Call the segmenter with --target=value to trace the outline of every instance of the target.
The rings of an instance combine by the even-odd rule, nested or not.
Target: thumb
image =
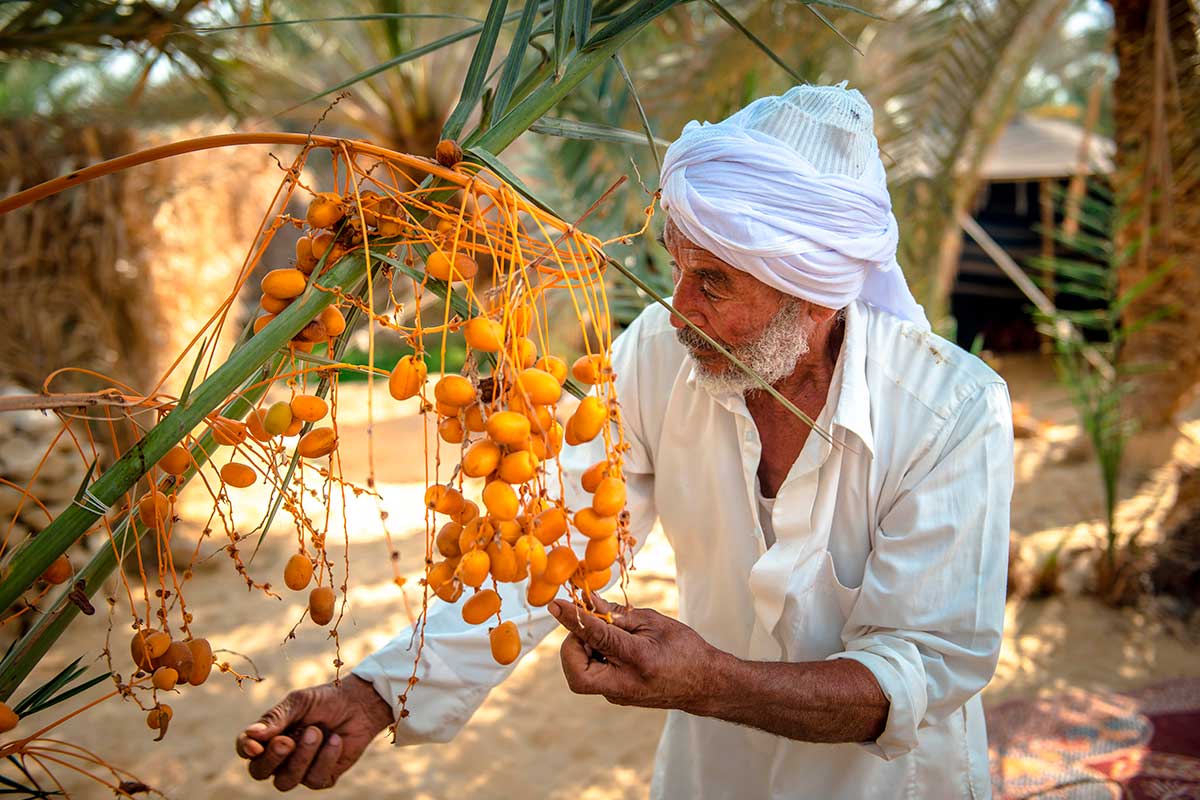
[[[295,721],[301,719],[310,704],[304,690],[291,692],[279,703],[263,714],[258,721],[246,728],[246,734],[255,739],[265,741],[283,733],[292,726]]]

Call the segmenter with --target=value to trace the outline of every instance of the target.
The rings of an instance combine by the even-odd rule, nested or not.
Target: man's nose
[[[696,293],[690,288],[688,279],[684,278],[676,283],[672,304],[678,313],[670,315],[670,324],[677,329],[686,327],[686,323],[679,315],[687,317],[691,322],[699,327],[704,328],[706,321],[696,302]]]

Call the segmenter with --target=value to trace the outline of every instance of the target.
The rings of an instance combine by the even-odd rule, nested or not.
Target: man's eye
[[[712,291],[710,287],[706,284],[702,284],[700,288],[701,294],[707,299],[711,301],[718,301],[722,298]]]

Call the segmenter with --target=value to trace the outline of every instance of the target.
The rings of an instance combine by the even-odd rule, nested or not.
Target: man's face
[[[797,361],[808,352],[808,340],[814,321],[805,313],[809,306],[805,301],[786,295],[728,264],[686,238],[668,217],[663,240],[673,258],[674,306],[699,328],[772,383],[792,373]],[[755,388],[757,384],[738,370],[677,317],[672,316],[671,323],[697,365],[700,378],[713,389],[742,392]]]

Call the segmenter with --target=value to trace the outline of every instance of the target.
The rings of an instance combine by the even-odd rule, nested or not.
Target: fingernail
[[[303,738],[305,744],[311,745],[317,743],[320,735],[319,731],[317,729],[310,727],[305,732]]]
[[[333,734],[329,737],[328,744],[335,747],[341,745],[341,738],[337,734]]]
[[[266,724],[259,722],[251,725],[246,728],[247,732],[262,732],[266,730]]]
[[[289,744],[285,739],[274,742],[273,749],[276,754],[286,754],[291,748]]]

